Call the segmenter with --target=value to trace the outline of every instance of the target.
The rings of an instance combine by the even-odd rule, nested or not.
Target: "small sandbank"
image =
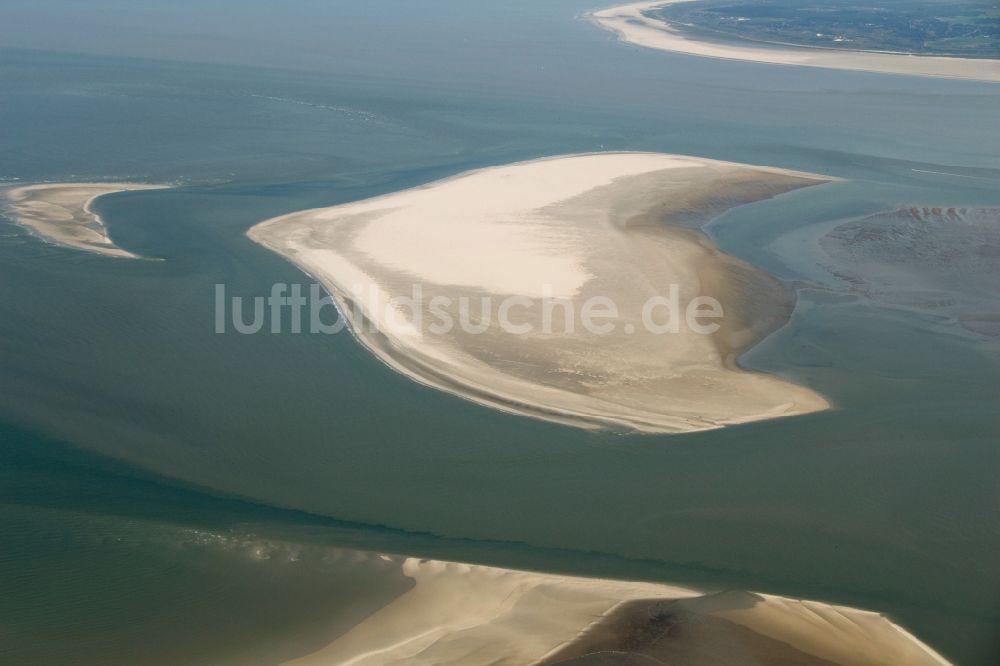
[[[118,247],[109,238],[103,220],[91,210],[92,203],[99,197],[117,192],[137,190],[160,189],[167,186],[160,185],[121,183],[52,183],[14,187],[1,193],[7,204],[7,209],[15,222],[31,231],[44,240],[68,247],[113,257],[137,259],[145,258]]]
[[[470,172],[425,186],[354,203],[294,213],[263,222],[248,231],[249,238],[282,255],[321,282],[336,300],[358,338],[388,365],[422,383],[501,410],[584,427],[671,433],[826,410],[828,402],[815,392],[777,376],[744,370],[735,362],[739,354],[788,321],[795,296],[767,274],[717,249],[697,227],[729,208],[831,180],[811,174],[657,153],[601,153],[542,159]],[[704,297],[716,299],[722,313],[712,334],[685,324],[668,331],[650,325],[677,321]],[[613,305],[614,316],[601,321],[601,333],[578,323],[589,304]],[[412,298],[419,288],[419,305],[404,308],[399,299]],[[663,305],[654,318],[650,303]]]
[[[825,666],[837,665],[868,666],[900,664],[911,666],[941,666],[949,663],[929,647],[879,613],[823,603],[738,591],[707,594],[691,589],[662,584],[586,578],[511,570],[484,566],[408,558],[400,562],[403,574],[415,582],[409,589],[320,650],[285,663],[291,666],[391,666],[395,665],[482,666],[501,664],[684,664],[688,666],[715,666],[722,664]],[[380,556],[389,563],[399,561],[395,556]]]
[[[774,245],[780,254],[809,264],[812,276],[819,283],[841,292],[854,294],[889,308],[906,310],[922,315],[927,321],[954,331],[1000,342],[1000,229],[1000,208],[913,205],[791,231],[776,240]]]
[[[1000,81],[1000,60],[903,54],[758,44],[747,41],[705,41],[646,12],[668,5],[692,0],[655,0],[627,4],[591,12],[586,16],[600,26],[617,34],[622,41],[649,48],[698,56],[765,63],[899,74],[992,81]]]

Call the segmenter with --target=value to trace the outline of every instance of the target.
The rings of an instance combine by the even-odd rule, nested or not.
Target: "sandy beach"
[[[649,48],[698,56],[765,63],[900,74],[994,81],[1000,81],[1000,60],[868,52],[761,44],[735,41],[730,42],[701,40],[662,20],[648,16],[645,12],[671,4],[691,0],[657,0],[626,4],[592,12],[586,16],[598,25],[617,34],[622,41]]]
[[[137,259],[145,258],[118,247],[110,240],[103,220],[91,210],[92,203],[99,197],[116,192],[164,188],[160,185],[119,183],[47,183],[10,188],[2,193],[9,213],[17,223],[28,229],[44,240],[68,247],[113,257]]]
[[[335,207],[294,213],[263,222],[247,232],[250,238],[290,260],[322,283],[338,301],[358,338],[386,363],[415,380],[498,409],[574,425],[654,432],[684,432],[826,409],[827,401],[812,391],[775,376],[743,370],[735,362],[740,353],[788,321],[795,297],[768,275],[718,250],[697,227],[729,208],[830,180],[819,176],[689,157],[650,153],[603,153],[544,159],[470,172],[419,188]],[[669,295],[682,311],[702,297],[716,298],[722,310],[718,330],[711,334],[684,326],[668,332],[648,326],[646,306]],[[614,330],[598,333],[569,321],[567,313],[581,314],[596,299],[613,305],[617,316],[605,322]],[[451,329],[434,328],[444,321],[434,299],[469,305],[449,312]],[[392,299],[410,296],[416,284],[421,291],[420,307],[403,308]],[[506,300],[515,304],[506,312],[493,306]],[[655,323],[675,320],[666,310]],[[546,316],[545,299],[554,304]]]
[[[664,584],[595,579],[520,571],[484,566],[382,555],[388,562],[398,562],[404,575],[414,581],[411,588],[322,649],[285,663],[291,666],[386,666],[401,664],[482,666],[500,664],[684,664],[688,666],[714,666],[721,664],[876,665],[940,666],[949,662],[879,613],[817,602],[739,591],[708,593]],[[598,661],[613,656],[617,661]]]

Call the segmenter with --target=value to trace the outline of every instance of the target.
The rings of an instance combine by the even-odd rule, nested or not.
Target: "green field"
[[[657,16],[696,31],[757,41],[856,50],[870,50],[973,57],[1000,57],[1000,5],[989,0],[881,0],[873,4],[862,4],[847,0],[810,0],[803,2],[787,0],[697,0],[667,6],[656,11]]]

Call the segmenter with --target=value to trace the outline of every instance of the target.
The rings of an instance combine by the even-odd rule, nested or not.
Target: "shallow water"
[[[124,179],[179,183],[178,189],[115,194],[98,205],[119,245],[164,262],[115,261],[49,246],[7,223],[0,224],[0,413],[4,426],[2,618],[13,630],[2,644],[19,663],[52,662],[72,652],[130,660],[170,636],[186,636],[181,616],[210,627],[241,626],[204,637],[176,660],[199,654],[214,663],[244,659],[248,640],[293,656],[401,582],[328,595],[284,592],[283,575],[322,592],[339,584],[325,567],[286,569],[273,560],[263,581],[240,550],[158,549],[185,528],[224,532],[239,523],[257,537],[309,540],[509,566],[760,590],[882,610],[960,664],[994,663],[1000,612],[998,447],[997,348],[931,319],[807,288],[791,324],[747,355],[745,363],[796,378],[833,399],[835,411],[699,434],[658,437],[597,434],[501,414],[416,385],[384,367],[347,335],[215,335],[214,284],[225,282],[231,295],[264,296],[275,281],[309,283],[308,278],[242,236],[247,227],[276,214],[387,193],[473,168],[539,156],[596,150],[657,150],[804,170],[849,179],[734,210],[711,226],[721,247],[793,283],[814,279],[780,239],[787,231],[905,204],[1000,205],[1000,85],[705,61],[626,47],[575,16],[588,6],[577,3],[505,3],[466,12],[440,1],[415,12],[397,3],[377,20],[366,12],[329,28],[340,52],[368,53],[365,29],[436,25],[432,48],[417,49],[412,40],[372,58],[343,58],[319,48],[302,71],[0,50],[0,178],[25,181]],[[108,42],[103,49],[129,55],[174,56],[158,36],[149,45]],[[245,54],[221,52],[206,59],[263,64]],[[300,614],[278,617],[263,606],[296,603]],[[488,55],[466,58],[470,42],[484,44]],[[156,607],[159,621],[138,611]]]

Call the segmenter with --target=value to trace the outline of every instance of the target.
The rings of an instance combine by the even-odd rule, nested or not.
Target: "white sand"
[[[286,663],[295,666],[392,666],[396,665],[457,666],[518,665],[559,662],[575,643],[598,634],[620,650],[665,650],[677,643],[700,654],[718,654],[721,648],[742,658],[724,663],[768,664],[769,651],[760,648],[758,636],[828,663],[862,666],[884,665],[937,666],[949,663],[920,641],[877,613],[816,602],[741,592],[703,595],[695,590],[660,584],[582,578],[410,558],[402,562],[403,572],[415,582],[414,587],[373,614],[321,650]],[[607,617],[632,600],[665,601],[669,613],[684,624],[679,632],[657,623],[657,618],[641,613],[639,624],[621,636],[621,627],[608,626]]]
[[[586,427],[611,427],[653,432],[689,431],[826,409],[828,403],[814,392],[774,376],[741,370],[733,361],[741,351],[784,323],[792,306],[787,293],[771,278],[714,248],[701,232],[666,225],[664,219],[695,225],[738,203],[754,201],[828,180],[817,176],[681,156],[645,153],[604,153],[546,159],[475,171],[426,186],[350,204],[290,214],[261,223],[247,233],[255,241],[283,255],[319,280],[336,297],[360,340],[390,366],[420,382],[499,409]],[[715,335],[699,334],[682,325],[677,333],[651,333],[641,319],[642,306],[650,297],[667,295],[676,284],[682,308],[701,294],[718,298],[726,310],[722,329]],[[511,308],[510,323],[532,325],[532,332],[516,333],[499,325],[499,305],[504,297],[539,298],[548,293],[569,300],[577,314],[575,331],[566,331],[558,309],[546,333],[540,305]],[[609,297],[619,309],[614,332],[602,336],[582,329],[579,316],[586,298]],[[468,298],[468,323],[474,323],[483,296],[496,297],[481,335],[461,330],[458,298]],[[445,334],[434,330],[430,303],[434,297],[453,298],[453,328]],[[415,283],[423,289],[424,308],[418,312],[389,306],[389,297],[410,296]]]
[[[375,211],[382,213],[361,230],[354,244],[357,249],[379,258],[386,266],[421,277],[425,281],[481,289],[495,293],[543,297],[543,285],[550,286],[555,297],[573,297],[591,276],[584,265],[587,247],[564,233],[562,220],[537,213],[547,206],[626,176],[691,166],[692,162],[679,157],[636,153],[624,159],[588,159],[579,161],[575,169],[561,169],[553,159],[493,168],[487,174],[443,181],[436,186],[407,192],[406,205],[392,211],[382,198],[353,205],[350,214],[360,215]],[[488,247],[500,257],[516,260],[516,264],[501,268],[494,261],[483,261],[482,249]],[[446,253],[413,252],[416,247],[448,248]],[[412,223],[413,211],[419,211],[421,223]],[[328,211],[325,218],[346,213]]]
[[[644,47],[699,56],[766,63],[901,74],[994,81],[1000,81],[1000,60],[901,54],[759,44],[734,41],[730,43],[702,41],[664,21],[644,15],[644,11],[688,0],[657,0],[626,4],[592,12],[587,16],[600,26],[616,33],[623,41]]]
[[[27,228],[43,239],[64,246],[113,257],[139,259],[144,258],[114,245],[108,236],[103,220],[90,209],[97,198],[111,193],[136,190],[159,189],[166,186],[158,185],[122,183],[50,183],[16,187],[3,192],[9,212],[17,223]]]
[[[661,585],[575,578],[481,566],[410,558],[403,563],[403,572],[415,581],[415,587],[378,611],[323,650],[287,663],[299,666],[312,666],[321,664],[390,666],[395,664],[466,665],[502,663],[529,664],[576,637],[578,633],[621,601],[658,595],[693,596],[698,592]]]
[[[741,625],[757,633],[789,644],[801,651],[838,664],[904,664],[916,666],[923,664],[943,665],[949,662],[904,629],[892,623],[879,613],[807,600],[793,599],[773,595],[730,592],[691,601],[690,606]],[[740,603],[747,598],[758,600],[753,606]]]

